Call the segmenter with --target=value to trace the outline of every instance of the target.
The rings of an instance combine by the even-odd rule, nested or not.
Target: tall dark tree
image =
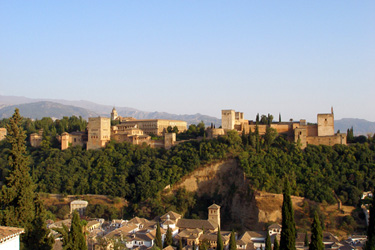
[[[1,208],[0,215],[0,224],[10,226],[23,227],[27,231],[30,226],[31,222],[35,215],[34,210],[35,186],[29,173],[29,158],[27,155],[25,141],[26,135],[21,126],[22,119],[17,108],[15,112],[7,125],[7,134],[6,138],[8,143],[12,146],[9,154],[8,161],[10,172],[9,176],[6,179],[5,185],[2,186],[0,197]]]
[[[173,241],[172,235],[172,231],[169,227],[169,225],[166,233],[166,237],[164,243],[164,248],[168,246],[172,245]]]
[[[49,250],[53,248],[54,242],[54,238],[50,234],[50,229],[47,228],[46,222],[46,215],[44,205],[37,195],[36,197],[35,202],[35,216],[31,224],[31,229],[28,233],[27,238],[26,236],[27,241],[27,245],[29,249]]]
[[[370,208],[369,223],[367,234],[367,240],[366,245],[364,249],[367,250],[375,250],[375,197],[373,197],[373,199],[372,204]]]
[[[229,250],[236,250],[237,248],[235,237],[235,233],[236,232],[232,231],[230,237],[229,246]]]
[[[221,234],[220,230],[220,226],[218,229],[217,236],[217,245],[216,249],[219,250],[223,250],[224,248],[224,247]]]
[[[277,237],[275,237],[274,242],[273,250],[279,250],[280,249],[278,239],[277,241]]]
[[[268,230],[267,233],[265,241],[265,250],[272,250],[272,246],[270,236]]]
[[[87,250],[87,246],[81,222],[79,215],[77,211],[74,211],[70,230],[68,234],[68,245],[66,249],[67,250]]]
[[[318,214],[319,213],[315,212],[313,222],[311,226],[311,241],[309,245],[309,250],[324,250],[323,238],[322,234],[322,230],[321,225]]]
[[[307,230],[305,234],[304,246],[307,247],[309,246],[309,242],[308,233]]]
[[[21,236],[21,248],[26,249],[52,249],[52,241],[49,237],[49,232],[45,226],[45,212],[42,204],[35,192],[35,186],[29,172],[29,158],[27,154],[25,142],[26,134],[22,127],[22,119],[17,108],[15,112],[7,125],[7,141],[11,146],[8,159],[8,164],[10,172],[3,185],[0,191],[0,224],[6,226],[21,227],[25,229],[25,234]]]
[[[279,113],[279,123],[281,123],[281,113]]]
[[[296,250],[295,246],[296,230],[294,218],[294,212],[292,207],[292,203],[290,195],[290,188],[288,178],[287,180],[287,177],[285,178],[283,194],[282,215],[282,227],[280,243],[280,249],[283,250]]]
[[[161,232],[160,227],[159,221],[157,224],[156,233],[155,243],[158,248],[163,249],[162,240]]]
[[[180,237],[179,242],[177,248],[177,250],[182,250],[183,248],[182,244],[182,240]]]

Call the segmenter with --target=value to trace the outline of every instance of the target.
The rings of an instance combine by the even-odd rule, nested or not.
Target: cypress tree
[[[307,247],[308,247],[309,243],[308,234],[307,230],[305,235],[304,246]]]
[[[160,227],[159,221],[157,224],[156,233],[155,243],[158,248],[163,249],[162,240],[161,232]]]
[[[281,123],[281,113],[279,113],[279,123]]]
[[[183,246],[182,245],[182,241],[180,237],[179,242],[179,243],[177,247],[177,250],[182,250]]]
[[[229,246],[229,250],[237,250],[236,240],[235,239],[235,232],[232,230],[230,237]]]
[[[322,239],[323,239],[322,234],[322,230],[320,221],[317,212],[315,212],[313,222],[311,226],[311,241],[309,246],[309,250],[324,250],[324,245]]]
[[[39,198],[39,196],[37,196],[35,200],[35,217],[31,223],[32,227],[27,236],[27,245],[29,249],[49,250],[52,249],[55,241],[54,241],[53,237],[50,237],[50,229],[48,229],[45,220],[46,222],[46,216],[45,209],[42,202]]]
[[[219,250],[223,250],[224,248],[221,235],[220,231],[220,227],[218,228],[217,237],[217,248],[215,249]]]
[[[371,206],[370,208],[369,223],[367,233],[367,241],[365,246],[365,250],[375,250],[375,197],[373,197],[373,201]]]
[[[173,241],[172,235],[172,231],[169,227],[169,225],[166,233],[166,238],[164,242],[164,248],[168,246],[172,245]]]
[[[267,230],[267,235],[265,241],[266,241],[265,244],[265,250],[272,250],[272,246],[270,236],[268,231]]]
[[[196,247],[195,242],[194,240],[192,247],[193,250],[196,250]]]
[[[289,183],[287,178],[285,178],[284,189],[283,193],[282,216],[282,227],[280,243],[280,250],[295,250],[295,243],[296,231],[294,219],[294,214],[292,206],[292,203],[290,195],[290,188]]]
[[[276,236],[274,240],[274,245],[273,250],[279,250],[280,249],[279,244]]]
[[[82,228],[81,220],[77,211],[74,211],[70,230],[68,234],[68,245],[67,250],[87,250],[87,246],[84,234]]]

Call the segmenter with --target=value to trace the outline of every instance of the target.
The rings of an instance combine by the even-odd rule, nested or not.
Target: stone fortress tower
[[[88,133],[87,150],[92,149],[97,149],[105,147],[108,142],[110,141],[111,137],[111,123],[110,118],[102,117],[96,117],[94,118],[89,118],[88,126],[87,127]]]

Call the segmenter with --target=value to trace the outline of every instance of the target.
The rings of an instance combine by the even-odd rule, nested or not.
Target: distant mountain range
[[[339,120],[335,120],[335,131],[340,130],[340,132],[345,133],[347,132],[347,129],[353,128],[354,135],[366,135],[369,133],[373,134],[374,132],[375,134],[375,122],[371,122],[364,119],[352,118],[344,118]]]
[[[103,105],[87,101],[73,101],[54,99],[34,99],[25,97],[9,96],[4,96],[0,95],[0,119],[4,118],[8,118],[13,114],[16,107],[19,109],[22,116],[34,119],[40,119],[44,117],[51,117],[60,119],[64,116],[81,116],[86,119],[89,117],[101,116],[105,117],[109,117],[113,107],[108,105]],[[199,113],[191,115],[179,115],[162,112],[147,112],[127,107],[115,107],[119,115],[125,117],[133,117],[137,119],[157,119],[155,118],[164,119],[183,120],[190,124],[197,124],[202,121],[207,125],[216,124],[217,127],[221,125],[221,120],[215,117],[199,114]]]
[[[60,119],[64,116],[70,116],[74,115],[78,117],[81,116],[86,119],[90,117],[100,116],[109,117],[113,107],[109,105],[103,105],[88,101],[73,101],[54,99],[33,99],[25,97],[9,96],[4,96],[0,95],[0,119],[9,117],[13,114],[16,107],[19,108],[22,116],[36,119],[40,119],[44,117],[51,117]],[[221,124],[221,119],[197,113],[192,115],[179,115],[162,112],[147,112],[127,107],[115,107],[119,115],[125,117],[133,117],[137,119],[164,119],[183,120],[190,124],[197,124],[202,120],[207,126],[212,123],[219,127]],[[363,119],[349,118],[344,118],[339,120],[335,120],[335,131],[339,130],[343,133],[346,133],[347,129],[353,127],[355,135],[365,135],[368,133],[375,133],[375,122],[371,122]]]

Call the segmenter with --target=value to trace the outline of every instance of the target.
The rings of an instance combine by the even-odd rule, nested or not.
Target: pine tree
[[[164,243],[164,248],[168,246],[172,245],[173,241],[172,235],[172,231],[169,227],[169,225],[166,233],[166,237]]]
[[[304,246],[307,247],[308,247],[309,243],[308,234],[307,230],[305,235]]]
[[[25,142],[26,134],[21,125],[22,119],[17,108],[15,112],[9,120],[7,127],[7,141],[11,146],[9,154],[8,161],[10,172],[3,185],[0,191],[0,224],[6,226],[21,227],[25,229],[25,233],[21,237],[21,248],[26,249],[52,249],[51,243],[53,240],[48,237],[49,233],[45,226],[45,212],[42,204],[35,192],[35,186],[29,172],[29,157],[27,154]]]
[[[161,232],[160,228],[160,224],[158,223],[157,223],[156,234],[155,243],[158,248],[163,249],[162,240]]]
[[[54,241],[53,237],[50,237],[50,229],[47,228],[46,223],[46,216],[45,209],[42,202],[39,198],[39,196],[37,196],[35,200],[35,217],[31,223],[32,227],[30,231],[28,231],[28,235],[26,236],[28,249],[32,249],[47,250],[53,249]]]
[[[265,241],[265,250],[272,250],[272,246],[270,236],[268,230],[267,233]]]
[[[229,250],[236,250],[237,248],[235,237],[235,233],[236,232],[232,231],[230,237],[229,246]]]
[[[369,222],[367,236],[367,241],[364,249],[367,250],[375,250],[375,197],[373,197],[373,201],[371,206],[370,209]]]
[[[280,249],[278,241],[276,237],[275,237],[274,241],[274,245],[273,250],[279,250]]]
[[[81,220],[77,211],[74,211],[70,230],[68,234],[68,245],[66,249],[67,250],[87,250],[87,246],[84,234],[82,228]]]
[[[34,201],[35,193],[34,195],[35,186],[29,173],[29,158],[27,155],[25,141],[26,135],[21,126],[22,117],[20,116],[18,108],[16,109],[14,114],[7,125],[7,141],[11,146],[8,162],[10,169],[10,173],[1,189],[0,193],[1,201],[0,224],[7,226],[24,227],[26,232],[30,226],[31,222],[34,217]]]
[[[220,231],[220,227],[218,228],[217,237],[217,246],[216,250],[223,250],[224,246],[223,247],[223,243]]]
[[[311,226],[311,241],[309,246],[309,250],[324,250],[324,245],[322,239],[323,239],[322,234],[322,230],[321,225],[318,214],[319,213],[315,212],[313,222]]]
[[[284,189],[283,193],[282,216],[282,227],[280,243],[280,250],[295,250],[295,243],[296,231],[294,219],[294,214],[292,206],[292,203],[290,195],[290,188],[289,183],[287,178],[285,178]]]

